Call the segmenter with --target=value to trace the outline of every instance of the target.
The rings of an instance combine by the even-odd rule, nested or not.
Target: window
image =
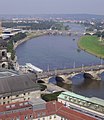
[[[5,97],[2,98],[5,99]]]
[[[19,95],[16,95],[17,98]]]
[[[5,102],[2,103],[5,104]]]
[[[42,112],[42,116],[45,116],[47,114],[44,112]]]
[[[33,115],[30,115],[31,120],[33,117]]]
[[[40,113],[38,113],[37,116],[40,117]]]
[[[63,120],[63,117],[61,117],[61,120]]]
[[[24,120],[28,120],[28,116],[25,116]]]
[[[67,96],[65,96],[65,99],[67,99]]]
[[[11,96],[8,96],[8,100],[9,98]]]
[[[56,118],[56,115],[54,115],[54,118]]]
[[[51,115],[50,118],[51,119],[52,119]]]
[[[5,57],[6,54],[5,51],[2,51],[2,57]]]
[[[4,64],[2,64],[2,68],[5,68],[6,65]]]

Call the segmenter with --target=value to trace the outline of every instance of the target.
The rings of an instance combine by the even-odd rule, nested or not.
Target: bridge
[[[100,75],[100,74],[104,72],[104,65],[96,65],[92,66],[84,66],[76,68],[67,69],[63,69],[59,70],[57,68],[57,70],[45,71],[41,73],[37,73],[37,77],[39,79],[37,79],[38,81],[41,80],[47,83],[48,83],[49,79],[55,77],[55,78],[59,78],[63,79],[64,82],[67,83],[71,84],[71,80],[68,79],[70,79],[76,75],[83,73],[83,75],[86,79],[86,77],[96,80],[101,80]]]
[[[48,35],[70,35],[68,36],[73,35],[84,35],[84,32],[80,31],[76,31],[68,30],[54,30],[48,29],[46,30],[37,30],[39,31],[35,30],[31,30],[31,32],[39,34]]]

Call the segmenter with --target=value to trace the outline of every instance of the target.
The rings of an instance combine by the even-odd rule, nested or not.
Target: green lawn
[[[81,38],[78,42],[78,44],[79,48],[80,48],[98,57],[103,58],[104,58],[104,41],[99,41],[99,38],[95,36],[85,36],[81,37]]]

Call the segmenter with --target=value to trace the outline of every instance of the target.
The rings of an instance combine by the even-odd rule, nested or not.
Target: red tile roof
[[[96,119],[92,117],[79,112],[75,111],[64,106],[62,103],[53,101],[52,102],[48,102],[47,105],[47,109],[49,113],[49,114],[53,114],[51,113],[56,114],[65,118],[72,120],[96,120]]]
[[[46,109],[38,110],[34,110],[30,104],[25,104],[27,101],[23,102],[19,102],[11,104],[5,105],[1,105],[0,108],[0,119],[4,120],[8,118],[9,120],[9,118],[13,118],[20,117],[20,120],[24,120],[24,117],[27,115],[29,118],[31,114],[32,116],[33,114],[34,119],[35,118],[41,117],[48,116],[56,114],[59,116],[61,116],[68,119],[73,120],[96,120],[96,119],[92,117],[79,112],[75,111],[64,106],[63,104],[56,101],[47,102],[46,105]],[[15,107],[11,108],[13,107],[11,107],[7,109],[6,106],[10,106],[12,105],[15,104]],[[20,106],[20,104],[22,105],[24,106]]]

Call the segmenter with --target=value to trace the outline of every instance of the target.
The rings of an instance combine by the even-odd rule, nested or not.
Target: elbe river
[[[69,36],[63,35],[64,36],[58,35],[54,36],[54,35],[41,36],[41,37],[34,38],[25,42],[18,46],[16,50],[16,54],[18,59],[19,64],[24,65],[29,62],[38,67],[44,70],[48,70],[46,69],[48,68],[52,70],[67,68],[69,68],[78,67],[83,65],[83,66],[100,64],[101,63],[101,59],[94,56],[83,51],[78,49],[77,43],[78,39],[79,41],[80,35],[71,34],[73,35]],[[103,72],[101,76],[102,80],[101,81],[91,80],[86,80],[84,79],[82,74],[76,76],[72,78],[72,84],[73,82],[71,89],[74,92],[90,97],[94,96],[97,97],[102,98],[104,99],[104,76]],[[83,26],[76,24],[69,24],[71,31],[82,32],[84,32],[85,29],[84,26]],[[69,85],[65,84],[61,84],[61,87],[63,87],[69,90],[71,90],[70,89]],[[53,79],[49,81],[56,81]],[[104,63],[103,59],[102,62]]]

